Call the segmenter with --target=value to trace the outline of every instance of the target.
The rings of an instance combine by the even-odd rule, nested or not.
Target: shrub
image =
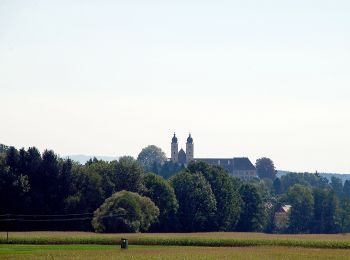
[[[150,225],[155,222],[159,214],[159,210],[149,198],[141,196],[139,194],[123,190],[125,191],[114,193],[111,197],[107,198],[104,202],[94,213],[94,217],[92,221],[92,225],[96,232],[132,232],[147,231]]]

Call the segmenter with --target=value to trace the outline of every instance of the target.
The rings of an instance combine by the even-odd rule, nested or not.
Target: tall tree
[[[317,188],[313,190],[314,204],[314,208],[313,219],[311,227],[311,231],[315,233],[334,233],[338,232],[339,228],[339,201],[335,194],[333,190],[329,189],[323,189]]]
[[[191,173],[201,173],[209,183],[214,194],[217,205],[217,212],[213,223],[216,230],[225,231],[233,230],[238,222],[240,211],[240,198],[238,190],[239,189],[239,185],[237,180],[230,177],[228,173],[223,169],[219,167],[210,165],[204,162],[196,162],[192,161],[188,166],[187,171]]]
[[[290,188],[287,193],[287,199],[291,205],[290,216],[290,220],[289,218],[290,223],[289,228],[291,232],[296,233],[308,233],[310,230],[310,226],[312,222],[313,216],[313,207],[314,203],[313,196],[311,191],[308,187],[298,184],[296,184]]]
[[[6,164],[10,169],[13,172],[18,172],[19,164],[19,153],[17,149],[11,146],[7,151],[6,156]]]
[[[166,155],[162,150],[162,149],[154,145],[150,145],[142,149],[137,158],[137,160],[147,173],[148,172],[152,172],[157,165],[162,165],[167,159]]]
[[[350,198],[343,198],[345,199],[341,200],[340,209],[340,231],[343,233],[349,233],[350,231]]]
[[[350,198],[350,180],[346,180],[344,183],[343,190],[343,194],[345,198]]]
[[[342,180],[339,178],[332,176],[331,178],[331,182],[330,184],[336,195],[340,198],[344,197],[343,196],[343,187]]]
[[[115,161],[115,171],[114,169],[115,177],[115,181],[116,191],[126,190],[134,192],[143,192],[144,188],[143,182],[144,172],[142,168],[138,162],[133,158],[129,156],[120,157],[119,161]]]
[[[282,187],[281,180],[279,178],[275,178],[275,180],[273,182],[273,193],[276,195],[280,195],[282,192]]]
[[[258,176],[262,179],[263,178],[267,178],[273,180],[276,178],[276,170],[273,161],[269,158],[264,157],[256,160],[256,168]]]
[[[254,185],[248,183],[244,183],[246,184],[241,185],[239,192],[241,197],[241,212],[239,220],[237,226],[237,231],[262,231],[264,224],[265,218],[264,207],[262,199],[257,189]]]
[[[180,164],[172,162],[173,161],[165,161],[160,167],[158,164],[157,169],[158,170],[153,172],[156,173],[166,179],[168,179],[177,173],[182,172],[180,171],[184,170],[184,166]]]
[[[164,179],[162,177],[152,173],[150,173],[145,175],[145,190],[144,195],[150,198],[156,205],[159,208],[160,212],[158,219],[151,227],[151,231],[171,231],[175,227],[173,227],[178,208],[178,204],[173,187]]]
[[[212,222],[215,217],[216,211],[216,201],[210,185],[203,175],[198,173],[193,174],[186,172],[181,172],[172,177],[170,181],[174,189],[179,205],[178,216],[181,231],[189,232],[198,231],[208,231],[213,230]]]
[[[42,161],[40,169],[41,177],[40,190],[42,191],[42,195],[43,209],[45,213],[53,213],[58,212],[57,206],[60,201],[59,186],[59,174],[60,170],[57,155],[51,150],[45,150],[42,156]]]
[[[30,186],[27,175],[18,174],[13,168],[8,167],[6,163],[6,159],[2,156],[0,156],[0,196],[1,200],[0,207],[0,212],[4,214],[10,214],[8,213],[14,214],[16,213],[23,214],[24,210],[27,205],[25,199],[30,189]],[[11,155],[14,151],[12,150]]]

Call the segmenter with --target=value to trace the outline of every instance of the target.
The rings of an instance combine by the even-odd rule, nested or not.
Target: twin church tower
[[[193,139],[190,133],[187,139],[186,146],[186,152],[181,148],[179,152],[178,147],[178,140],[175,133],[174,134],[171,144],[171,161],[175,163],[186,164],[192,160],[194,159],[194,148]]]

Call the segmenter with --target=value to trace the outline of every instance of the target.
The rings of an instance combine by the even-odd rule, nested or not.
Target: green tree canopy
[[[213,224],[216,230],[226,231],[233,230],[238,222],[240,211],[240,198],[238,190],[239,186],[238,181],[235,179],[231,178],[225,170],[219,167],[210,165],[204,162],[196,162],[192,161],[188,166],[187,171],[191,173],[198,173],[202,174],[209,183],[214,194],[217,205],[217,212],[214,219]]]
[[[273,180],[276,178],[276,170],[273,162],[270,158],[262,157],[264,158],[257,159],[256,162],[256,167],[257,173],[258,175],[261,179],[266,178]]]
[[[329,189],[323,189],[317,188],[313,190],[314,206],[313,221],[311,227],[311,231],[314,233],[335,233],[339,231],[339,201],[335,194],[333,190]]]
[[[113,194],[111,197],[107,198],[104,202],[94,213],[94,217],[92,221],[92,225],[96,232],[132,232],[147,231],[151,224],[155,222],[159,214],[159,209],[149,198],[141,196],[139,194],[127,191],[124,190]]]
[[[162,177],[152,173],[148,173],[150,174],[146,174],[144,181],[145,181],[145,190],[144,195],[150,198],[156,205],[159,208],[160,212],[159,216],[158,221],[153,224],[151,228],[152,231],[169,231],[173,229],[173,227],[177,211],[179,206],[177,201],[173,187],[169,183],[169,182],[162,178]]]
[[[343,196],[343,187],[342,180],[340,178],[332,176],[331,178],[331,182],[330,184],[333,190],[339,198],[342,198]]]
[[[181,231],[193,232],[194,231],[208,231],[213,229],[213,220],[215,219],[216,209],[216,201],[210,185],[201,173],[196,173],[182,172],[173,176],[170,180],[175,192],[179,205],[178,216]]]
[[[340,231],[343,233],[349,233],[350,231],[350,198],[349,198],[345,197],[347,198],[342,199],[340,205],[339,219]]]
[[[126,190],[141,193],[144,189],[143,180],[144,172],[140,164],[133,157],[127,156],[122,157],[118,159],[120,160],[114,162],[115,164],[114,172],[115,184],[115,190],[117,191]]]
[[[314,201],[313,196],[311,190],[307,187],[299,184],[295,184],[288,190],[287,195],[287,199],[291,206],[290,215],[290,219],[289,230],[293,233],[309,233],[310,229],[313,218],[313,211]]]
[[[328,182],[329,181],[325,178],[320,176],[317,172],[315,173],[299,173],[291,172],[287,174],[280,177],[281,184],[281,191],[282,193],[286,193],[292,185],[298,184],[310,187],[325,188],[329,187]]]
[[[167,159],[166,155],[162,150],[162,149],[154,145],[150,145],[142,149],[137,158],[137,160],[144,169],[147,172],[151,172],[153,171],[155,166],[160,165],[162,165]]]
[[[262,231],[265,223],[265,215],[263,201],[256,187],[253,184],[245,183],[241,185],[239,192],[241,197],[241,212],[238,224],[237,225],[237,231]]]
[[[346,180],[344,183],[343,188],[343,196],[346,198],[350,198],[350,180]]]

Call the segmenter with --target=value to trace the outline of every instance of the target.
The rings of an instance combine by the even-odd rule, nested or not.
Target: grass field
[[[127,250],[121,250],[118,246],[104,245],[0,245],[0,259],[24,259],[28,260],[37,259],[74,259],[78,260],[83,259],[172,259],[263,259],[349,259],[350,253],[348,250],[340,249],[320,249],[300,248],[278,247],[237,247],[233,248],[229,247],[188,247],[166,246],[132,246]]]
[[[240,233],[230,232],[199,233],[143,234],[100,234],[85,232],[9,232],[9,240],[10,244],[6,244],[6,232],[1,232],[0,237],[0,259],[129,259],[350,259],[350,234],[324,235],[282,235],[255,233]],[[122,237],[129,238],[129,250],[121,250],[119,244]]]

